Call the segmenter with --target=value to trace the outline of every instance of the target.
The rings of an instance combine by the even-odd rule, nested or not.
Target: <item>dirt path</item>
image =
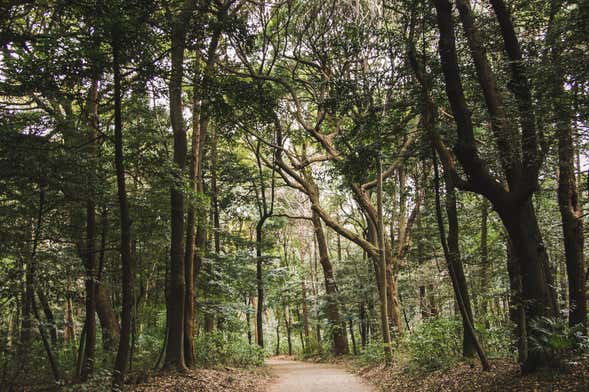
[[[359,377],[352,375],[342,368],[330,365],[319,364],[281,359],[271,359],[266,362],[279,379],[269,387],[268,392],[374,392],[375,389],[362,381]]]

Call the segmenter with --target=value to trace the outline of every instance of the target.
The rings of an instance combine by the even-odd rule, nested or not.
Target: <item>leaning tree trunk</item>
[[[471,54],[478,76],[478,81],[482,89],[494,139],[499,146],[498,153],[509,188],[505,188],[488,169],[478,153],[470,109],[466,102],[456,48],[452,6],[448,0],[434,0],[437,13],[438,29],[440,33],[439,52],[445,83],[446,92],[457,128],[457,136],[454,151],[459,162],[467,175],[467,180],[460,180],[459,186],[487,197],[501,218],[514,247],[514,252],[520,265],[528,336],[534,339],[536,332],[530,325],[541,317],[554,317],[558,312],[547,255],[530,198],[538,185],[538,177],[543,158],[540,149],[540,137],[535,117],[530,83],[528,79],[522,53],[508,9],[502,0],[490,0],[498,22],[503,40],[503,46],[509,60],[511,81],[509,87],[515,100],[519,118],[509,119],[493,72],[484,49],[481,37],[468,0],[456,0]],[[539,350],[528,349],[528,354],[522,366],[522,371],[529,372],[550,364],[552,359]],[[459,179],[458,173],[454,170],[453,175]]]
[[[490,370],[490,365],[480,343],[477,338],[469,303],[467,306],[468,295],[465,289],[460,282],[462,279],[465,286],[464,274],[462,270],[458,245],[458,226],[454,186],[448,175],[446,179],[447,202],[447,211],[449,222],[449,226],[448,237],[446,237],[442,213],[440,191],[440,178],[438,169],[437,158],[434,151],[434,176],[435,197],[436,215],[440,240],[444,253],[457,304],[462,318],[465,336],[463,340],[463,351],[466,356],[469,343],[473,346],[477,353],[484,371]],[[466,298],[462,295],[466,292]],[[462,271],[462,278],[459,276]]]
[[[463,355],[470,358],[475,356],[475,336],[469,329],[468,325],[469,321],[474,324],[474,320],[472,312],[466,279],[461,259],[459,247],[459,227],[457,214],[456,197],[456,193],[454,188],[446,178],[446,209],[448,221],[448,234],[447,239],[449,255],[449,266],[451,269],[450,274],[455,276],[458,287],[464,306],[465,314],[463,317]]]
[[[320,217],[314,209],[312,212],[312,219],[315,235],[317,241],[319,256],[319,261],[323,269],[327,302],[327,317],[330,323],[333,342],[334,355],[341,355],[349,353],[348,347],[347,336],[344,323],[341,318],[338,304],[337,289],[333,269],[329,256],[326,238],[323,229]]]

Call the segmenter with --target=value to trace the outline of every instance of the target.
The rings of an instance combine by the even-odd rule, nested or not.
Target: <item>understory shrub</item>
[[[232,333],[224,333],[216,331],[211,333],[201,334],[195,341],[197,362],[200,366],[211,367],[223,365],[238,367],[246,367],[259,366],[263,364],[265,356],[264,350],[255,344],[250,344],[239,335]]]
[[[531,332],[528,342],[530,349],[534,351],[541,352],[547,357],[553,360],[553,366],[557,367],[569,361],[573,361],[589,351],[589,340],[583,334],[581,325],[570,327],[565,318],[555,318],[541,317],[530,322],[530,327]]]
[[[371,342],[366,345],[362,352],[360,356],[360,362],[364,365],[368,366],[375,365],[383,363],[385,359],[384,356],[384,348],[382,342]]]
[[[439,369],[450,365],[454,363],[460,358],[462,350],[462,331],[461,322],[455,318],[438,317],[429,319],[413,331],[406,336],[406,345],[413,362],[420,367],[427,369]]]

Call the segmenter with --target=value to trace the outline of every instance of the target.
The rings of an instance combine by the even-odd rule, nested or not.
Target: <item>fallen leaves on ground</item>
[[[140,383],[132,386],[130,389],[136,392],[157,392],[161,391],[172,392],[182,392],[186,391],[195,392],[262,392],[271,379],[268,370],[261,368],[253,370],[249,370],[228,368],[220,369],[200,369],[190,370],[186,372],[161,373],[142,377]]]
[[[517,363],[510,360],[494,360],[492,364],[492,370],[484,373],[477,364],[463,363],[448,369],[427,372],[421,371],[411,371],[394,366],[390,367],[380,366],[364,368],[360,369],[359,374],[367,380],[380,387],[382,391],[441,392],[459,391],[464,392],[502,392],[506,391],[555,392],[574,392],[589,391],[589,364],[580,362],[569,365],[566,370],[556,371],[549,370],[530,375],[522,376]]]

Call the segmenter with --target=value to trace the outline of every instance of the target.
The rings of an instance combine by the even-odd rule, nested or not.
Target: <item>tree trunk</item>
[[[120,329],[117,317],[110,298],[110,290],[109,290],[101,284],[98,288],[97,292],[96,305],[97,314],[101,325],[102,333],[103,347],[106,351],[110,351],[118,342],[120,337]]]
[[[304,280],[305,279],[301,279],[302,311],[303,330],[304,334],[305,340],[308,344],[309,338],[309,325],[308,316],[307,293],[306,284]],[[303,254],[301,251],[301,262],[303,265]]]
[[[542,240],[532,202],[528,201],[522,208],[514,209],[498,210],[499,214],[508,232],[515,256],[519,263],[522,283],[522,300],[525,305],[526,327],[540,317],[557,317],[557,310],[554,288],[551,289],[552,277],[548,267],[548,256]],[[529,350],[522,368],[523,372],[531,372],[550,363],[552,359],[546,357],[544,353],[537,350]],[[527,332],[528,338],[533,338],[535,330],[528,328]]]
[[[508,185],[508,189],[494,177],[478,154],[470,110],[467,104],[461,80],[452,15],[452,6],[448,0],[435,0],[439,33],[439,51],[447,95],[457,127],[457,136],[454,151],[467,176],[467,181],[461,180],[461,186],[487,197],[499,214],[512,242],[515,254],[520,265],[527,326],[540,317],[555,317],[557,312],[557,305],[547,256],[530,197],[538,185],[538,176],[543,158],[539,146],[539,133],[536,128],[530,84],[526,75],[525,64],[509,13],[502,0],[490,0],[500,26],[505,50],[508,55],[512,81],[508,84],[515,99],[519,118],[508,121],[494,76],[488,61],[468,0],[456,0],[472,57],[476,66],[479,82],[484,92],[487,111],[490,117],[495,141],[499,146],[498,153]],[[528,355],[521,368],[525,373],[550,364],[551,359],[538,350],[529,350]],[[452,175],[458,179],[458,173],[454,171]],[[527,334],[535,333],[530,329]]]
[[[489,279],[490,269],[488,253],[488,225],[489,203],[487,199],[482,198],[481,205],[481,217],[480,250],[480,261],[481,265],[480,282],[480,301],[479,312],[481,317],[485,319],[485,324],[487,328],[490,326],[488,319],[489,287]]]
[[[506,248],[507,268],[509,277],[510,291],[509,317],[514,327],[514,339],[518,353],[518,361],[521,365],[526,361],[528,350],[526,318],[523,303],[523,296],[522,279],[520,265],[514,252],[510,238],[506,238]]]
[[[124,159],[123,153],[122,114],[121,101],[122,97],[121,88],[120,53],[120,34],[115,26],[112,36],[114,93],[114,107],[115,113],[114,117],[115,145],[115,163],[120,214],[121,243],[122,287],[121,331],[118,350],[115,365],[114,385],[119,387],[123,385],[128,365],[130,354],[131,331],[133,300],[133,268],[131,256],[131,224],[126,189]]]
[[[174,176],[175,180],[170,192],[171,210],[170,272],[168,278],[168,295],[166,307],[167,313],[168,331],[166,353],[164,363],[164,369],[186,370],[184,347],[184,324],[186,293],[184,246],[184,200],[182,175],[185,165],[187,150],[187,140],[183,117],[182,90],[182,84],[184,72],[183,66],[186,32],[186,25],[192,8],[183,3],[183,8],[179,18],[173,21],[171,36],[171,69],[169,85],[169,107],[174,143],[173,153],[175,170]]]
[[[85,322],[86,326],[85,345],[81,377],[83,381],[87,380],[88,376],[93,373],[94,367],[96,339],[96,290],[95,286],[96,280],[96,213],[94,197],[94,180],[96,176],[96,146],[98,135],[98,80],[92,79],[90,91],[87,103],[87,114],[88,136],[89,142],[87,146],[91,170],[89,177],[90,181],[89,191],[89,197],[86,203],[86,245],[84,250],[85,268],[86,273],[85,280],[86,297],[85,308],[86,317]]]
[[[348,353],[348,348],[347,335],[345,329],[345,325],[341,319],[337,296],[338,296],[336,283],[331,262],[329,258],[328,248],[320,217],[314,209],[312,212],[312,219],[315,235],[317,241],[319,257],[319,261],[323,270],[327,304],[327,317],[330,323],[333,342],[333,350],[335,355],[342,355]]]
[[[251,296],[248,298],[246,295],[245,302],[245,303],[248,308],[248,309],[245,314],[246,318],[247,332],[248,344],[252,346],[252,337],[251,318],[250,313],[249,309],[250,309],[252,305],[251,300],[250,301]]]
[[[256,322],[257,343],[260,347],[264,348],[263,331],[263,315],[264,297],[263,274],[263,261],[262,256],[263,234],[262,230],[266,218],[262,217],[258,222],[256,226],[256,275],[257,293],[258,301],[257,299]]]
[[[446,209],[448,221],[448,229],[447,242],[450,259],[448,264],[451,269],[450,274],[456,278],[460,294],[466,313],[466,317],[463,316],[463,356],[470,358],[475,356],[475,337],[471,331],[469,331],[468,322],[474,324],[474,320],[471,307],[468,289],[461,259],[459,247],[459,227],[457,214],[456,195],[454,187],[449,182],[446,178]]]
[[[362,348],[365,348],[368,342],[368,321],[366,316],[366,310],[364,302],[361,302],[359,306],[359,310],[360,330],[361,344]]]
[[[285,324],[287,335],[288,351],[288,355],[292,357],[292,339],[291,334],[292,330],[291,325],[292,324],[289,309],[288,307],[285,307]]]
[[[54,316],[52,311],[48,300],[45,294],[39,286],[37,289],[37,295],[41,304],[42,309],[47,321],[50,334],[51,343],[53,346],[57,345],[57,330]]]
[[[385,361],[388,365],[392,360],[392,356],[391,337],[389,325],[388,304],[388,300],[387,267],[386,256],[383,212],[382,165],[380,155],[378,161],[377,186],[377,202],[378,220],[376,223],[376,230],[378,238],[379,260],[378,264],[381,272],[381,275],[379,284],[381,288],[381,329],[384,347]]]
[[[277,318],[276,331],[276,347],[275,354],[277,357],[280,353],[280,327],[279,322],[280,318]]]
[[[66,344],[71,341],[75,341],[75,336],[76,336],[73,311],[73,307],[72,294],[68,292],[66,295],[66,299],[64,315],[65,320],[64,321],[64,326],[63,339]]]
[[[553,67],[552,88],[553,109],[556,119],[556,132],[558,136],[558,166],[559,170],[558,183],[558,200],[563,227],[564,242],[568,282],[569,304],[569,326],[579,325],[586,336],[587,332],[587,307],[584,262],[584,250],[583,212],[580,203],[575,172],[575,151],[572,124],[573,118],[571,111],[571,103],[564,88],[565,82],[562,73],[559,43],[562,39],[556,36],[555,29],[550,29],[548,38],[551,48],[551,58]],[[552,1],[551,20],[553,25],[557,16],[558,10],[555,6],[556,1]]]
[[[188,207],[186,222],[185,265],[185,281],[186,287],[184,317],[184,353],[186,365],[191,368],[194,364],[194,345],[195,311],[195,284],[196,280],[195,267],[196,237],[196,213],[194,205],[191,202]],[[198,94],[199,59],[197,58],[194,72],[195,76],[193,80],[192,125],[191,152],[191,163],[189,169],[189,180],[191,189],[195,194],[200,191],[201,165],[202,138],[201,117],[201,105]]]
[[[356,340],[354,332],[353,323],[352,319],[350,317],[349,322],[349,327],[350,337],[352,342],[353,354],[356,355],[358,354],[357,349]]]
[[[477,338],[473,323],[472,313],[470,309],[470,304],[467,305],[468,298],[466,289],[466,284],[461,264],[458,243],[458,226],[454,186],[449,176],[446,176],[446,206],[449,223],[448,237],[446,238],[441,206],[440,195],[440,181],[436,154],[433,150],[434,170],[434,178],[436,215],[440,238],[453,288],[457,305],[463,321],[464,332],[463,343],[463,354],[467,357],[469,345],[473,345],[479,357],[484,371],[490,370],[490,366],[483,350]],[[466,292],[466,298],[462,297]]]

